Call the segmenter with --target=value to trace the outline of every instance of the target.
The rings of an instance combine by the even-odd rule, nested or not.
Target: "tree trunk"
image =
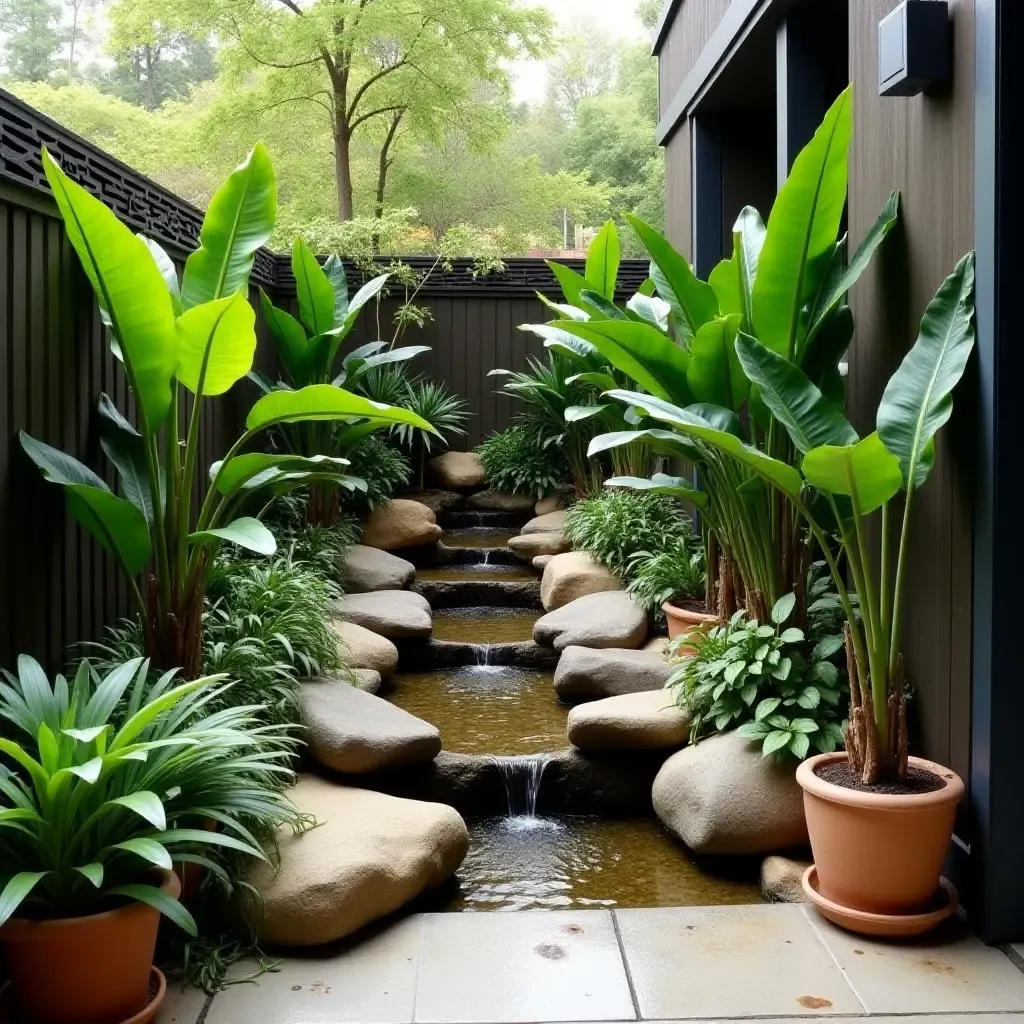
[[[146,44],[145,48],[146,68],[146,98],[145,105],[148,110],[153,111],[155,108],[154,75],[154,62],[152,49],[151,45]]]
[[[387,135],[380,151],[375,209],[375,216],[378,220],[383,217],[386,188],[388,174],[393,161],[389,155],[405,111],[399,111],[393,115],[391,124]],[[372,243],[375,254],[380,251],[380,237],[379,233],[374,235]]]
[[[351,172],[351,157],[350,146],[351,142],[348,126],[343,117],[337,116],[335,124],[334,140],[335,144],[335,160],[338,218],[341,222],[354,218],[353,191]]]
[[[77,2],[73,8],[73,16],[72,25],[70,30],[68,62],[67,67],[67,81],[68,85],[72,85],[73,77],[74,59],[77,31],[77,26],[79,10]]]

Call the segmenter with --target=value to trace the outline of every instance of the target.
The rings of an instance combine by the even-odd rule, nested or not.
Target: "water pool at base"
[[[457,875],[457,886],[445,892],[444,903],[435,909],[447,911],[497,911],[746,904],[762,902],[756,881],[758,862],[736,862],[699,865],[652,820],[617,820],[566,817],[562,818],[488,818],[470,823],[471,849]]]
[[[443,669],[427,674],[400,674],[394,678],[387,699],[412,714],[436,725],[441,730],[443,749],[459,753],[510,755],[549,752],[567,746],[566,731],[567,708],[559,703],[554,693],[552,673],[509,667],[466,666],[461,668]]]
[[[479,645],[528,641],[532,640],[534,626],[543,612],[529,609],[495,607],[436,610],[433,617],[433,638],[437,640],[454,641]]]
[[[460,581],[475,582],[535,582],[539,580],[539,575],[524,565],[493,565],[485,563],[481,564],[451,565],[417,570],[416,581],[458,582]]]

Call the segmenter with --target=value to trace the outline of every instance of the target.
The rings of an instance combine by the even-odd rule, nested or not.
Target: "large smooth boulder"
[[[546,555],[555,556],[569,551],[571,547],[564,534],[556,531],[514,536],[508,541],[508,546],[519,559],[530,562],[537,556]]]
[[[314,816],[319,825],[295,837],[287,826],[277,833],[279,867],[257,861],[248,878],[262,897],[262,906],[253,907],[261,942],[282,947],[312,947],[339,940],[378,918],[385,917],[424,892],[436,887],[457,871],[469,848],[467,825],[454,809],[446,805],[402,799],[305,775],[288,794],[300,810]]]
[[[438,516],[446,512],[456,511],[464,505],[466,497],[464,494],[455,491],[436,489],[409,490],[401,494],[403,498],[423,504]]]
[[[558,696],[566,701],[597,700],[629,694],[663,690],[672,669],[660,654],[646,650],[622,649],[597,649],[572,645],[564,650],[555,673],[554,686]]]
[[[299,697],[301,719],[306,731],[305,738],[310,755],[322,766],[348,774],[364,774],[390,767],[430,762],[442,750],[439,730],[391,703],[361,689],[341,682],[311,681],[302,684]]]
[[[649,815],[651,810],[651,788],[655,777],[666,756],[666,752],[657,750],[621,752],[584,751],[572,747],[553,753],[546,763],[540,782],[537,809],[540,814],[562,814],[625,817]]]
[[[347,670],[347,680],[355,688],[374,695],[379,692],[383,684],[381,674],[375,670],[362,668]],[[340,681],[345,681],[344,677],[335,677]]]
[[[559,510],[545,514],[539,515],[527,522],[521,531],[522,535],[554,532],[559,533],[564,530],[566,512]]]
[[[530,496],[490,490],[484,490],[471,495],[467,502],[467,506],[472,509],[484,511],[498,511],[521,514],[528,514],[533,511],[535,499]]]
[[[406,588],[414,579],[416,568],[413,563],[378,548],[364,545],[356,545],[346,550],[342,565],[342,578],[345,589],[350,593],[363,593],[384,590],[397,590]]]
[[[533,636],[536,643],[560,650],[573,646],[597,648],[637,648],[645,641],[648,625],[645,610],[623,591],[609,591],[602,593],[589,594],[544,615],[535,624]],[[544,572],[550,572],[552,561]]]
[[[443,488],[455,490],[475,490],[485,487],[486,475],[480,456],[474,452],[458,452],[450,451],[431,459],[429,465],[435,477]]]
[[[353,622],[348,622],[338,619],[331,619],[330,627],[342,645],[342,661],[352,669],[363,669],[376,671],[384,679],[390,678],[394,673],[398,665],[399,653],[396,646],[387,638]]]
[[[567,732],[569,740],[575,747],[585,750],[629,750],[674,749],[684,746],[688,738],[691,716],[676,705],[670,691],[658,690],[614,696],[580,705],[571,709],[568,717]]]
[[[403,499],[396,499],[387,504],[377,506],[366,519],[363,532],[364,545],[388,551],[424,546],[439,541],[444,533],[437,523],[435,513],[429,508],[419,502]]]
[[[541,573],[542,573],[550,562],[555,556],[553,555],[538,555],[533,558],[531,563],[534,569]]]
[[[610,570],[587,553],[571,551],[554,556],[545,568],[542,580],[542,604],[547,611],[552,611],[590,594],[621,590],[623,585]]]
[[[430,604],[422,595],[409,591],[397,590],[348,595],[334,602],[333,611],[336,617],[358,625],[389,639],[430,637],[432,630],[432,620]]]
[[[780,855],[771,855],[763,861],[760,873],[760,885],[762,894],[769,902],[784,903],[807,903],[809,899],[803,889],[802,880],[803,874],[810,865],[810,861],[794,860]]]
[[[664,826],[696,853],[718,855],[767,854],[791,849],[808,842],[802,792],[795,778],[795,765],[762,757],[760,744],[750,743],[734,731],[714,736],[669,757],[655,780],[652,794],[655,811]]]

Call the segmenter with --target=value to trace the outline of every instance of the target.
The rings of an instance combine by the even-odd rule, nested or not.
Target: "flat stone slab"
[[[384,679],[390,678],[397,667],[399,655],[397,647],[388,639],[358,624],[334,618],[330,620],[330,627],[341,644],[342,661],[353,670],[374,670]]]
[[[542,580],[542,600],[546,610],[552,611],[587,595],[610,591],[622,590],[622,583],[608,568],[583,552],[571,551],[555,555],[545,567]]]
[[[414,580],[416,568],[413,563],[382,550],[364,545],[356,545],[346,550],[342,566],[342,582],[347,593],[361,593],[404,589]]]
[[[441,539],[444,530],[437,525],[435,513],[424,504],[406,499],[395,499],[387,504],[379,506],[372,511],[364,523],[363,541],[365,545],[391,551],[417,547],[436,542]]]
[[[486,473],[480,456],[474,452],[458,452],[450,451],[430,460],[429,468],[442,487],[454,490],[472,490],[483,488],[486,483]]]
[[[514,494],[492,490],[484,490],[471,495],[467,502],[467,507],[474,510],[510,512],[524,515],[532,513],[535,505],[535,499],[528,495]]]
[[[647,615],[643,608],[623,591],[608,591],[584,596],[541,617],[536,624],[533,633],[535,642],[561,650],[574,645],[595,648],[637,648],[645,641],[648,627]],[[550,563],[544,575],[551,569]]]
[[[525,524],[521,532],[523,536],[539,533],[553,532],[560,533],[564,530],[566,512],[562,510],[556,510],[545,514],[538,515]]]
[[[641,649],[596,649],[579,646],[570,646],[563,651],[555,675],[554,684],[557,695],[567,701],[596,700],[628,694],[663,690],[672,668],[660,653]]]
[[[802,791],[795,778],[795,762],[778,763],[774,759],[762,757],[761,744],[748,742],[734,731],[716,735],[679,751],[667,760],[655,780],[652,793],[654,809],[665,827],[696,853],[714,855],[741,855],[779,853],[808,843]]]
[[[288,827],[280,829],[277,838],[280,867],[258,862],[248,878],[261,895],[263,906],[253,908],[261,942],[282,947],[310,947],[336,941],[385,916],[447,879],[458,869],[469,848],[468,830],[461,816],[450,806],[401,799],[305,774],[288,794],[299,809],[314,816],[319,825],[296,837]]]
[[[496,574],[494,580],[425,580],[414,584],[414,592],[421,594],[429,601],[431,608],[435,611],[446,609],[475,607],[540,608],[540,590],[539,581],[509,581]]]
[[[569,740],[575,747],[585,750],[616,750],[677,749],[687,743],[691,717],[675,704],[671,693],[663,689],[610,697],[574,707],[568,715],[567,732]]]
[[[430,762],[441,751],[441,737],[438,729],[377,696],[342,682],[312,681],[300,685],[300,712],[309,754],[324,767],[348,774],[363,774],[399,765]]]
[[[422,595],[404,590],[391,590],[362,594],[348,595],[334,602],[333,614],[347,622],[355,623],[376,634],[390,639],[430,637],[432,630],[432,618],[430,605]]]
[[[569,551],[571,547],[563,532],[558,531],[552,531],[520,535],[509,539],[508,548],[524,561],[531,562],[535,557],[543,555],[558,555]]]

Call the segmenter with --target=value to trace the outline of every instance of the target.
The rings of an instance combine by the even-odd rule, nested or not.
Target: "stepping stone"
[[[414,580],[416,570],[413,563],[375,547],[356,545],[347,550],[343,559],[342,572],[343,585],[348,593],[361,593],[404,589]]]
[[[364,523],[363,540],[365,545],[388,551],[424,546],[439,541],[444,532],[437,524],[435,513],[428,507],[418,502],[405,499],[396,499],[385,505],[380,505],[371,512]]]
[[[300,712],[310,755],[322,766],[348,774],[364,774],[391,767],[432,761],[442,749],[439,729],[379,697],[342,682],[312,681],[302,684],[300,691]]]
[[[524,561],[532,562],[535,557],[542,555],[549,555],[554,556],[569,551],[571,546],[563,533],[552,531],[517,536],[510,539],[507,546],[520,558]]]
[[[585,750],[639,750],[683,747],[689,738],[690,716],[675,704],[671,692],[664,690],[653,690],[610,697],[574,707],[568,715],[567,734],[574,747]]]
[[[308,680],[312,683],[337,684],[350,686],[371,694],[377,694],[382,687],[383,681],[380,673],[372,669],[354,668],[340,668],[340,669],[327,673],[323,677]]]
[[[432,619],[430,606],[426,599],[417,593],[401,590],[392,590],[362,594],[348,595],[334,602],[333,613],[336,617],[358,625],[389,639],[430,637],[432,630]]]
[[[524,536],[532,534],[552,532],[561,533],[564,529],[566,512],[561,510],[555,510],[546,514],[538,515],[524,526],[521,532]]]
[[[609,569],[584,552],[568,552],[555,555],[545,568],[542,583],[542,604],[547,611],[553,611],[589,594],[622,590],[622,583]]]
[[[459,509],[464,505],[466,496],[455,491],[435,489],[427,489],[425,490],[411,490],[403,492],[402,497],[422,504],[434,512],[436,516],[446,512]]]
[[[330,627],[341,644],[342,659],[346,665],[354,670],[374,670],[384,679],[390,678],[394,673],[398,665],[399,653],[396,646],[386,638],[353,622],[331,619],[329,623]]]
[[[354,933],[371,921],[389,915],[424,892],[437,887],[457,870],[468,851],[469,839],[465,822],[454,809],[445,805],[402,799],[358,788],[339,785],[316,776],[304,775],[288,795],[300,810],[315,816],[318,826],[296,836],[285,826],[277,834],[280,867],[258,861],[247,879],[262,896],[262,906],[254,907],[261,942],[282,947],[312,947],[335,941]]]
[[[594,648],[637,648],[645,641],[648,625],[646,611],[622,590],[586,595],[541,617],[535,625],[533,636],[537,643],[561,650],[573,645]],[[561,556],[557,556],[544,572],[546,576],[556,560]]]
[[[655,812],[665,827],[696,853],[719,855],[769,854],[791,849],[808,843],[802,791],[795,779],[795,764],[762,757],[761,744],[748,742],[734,731],[714,736],[682,750],[668,758],[655,780],[652,793]]]
[[[429,465],[434,475],[442,487],[457,490],[476,490],[484,487],[486,483],[486,473],[480,456],[474,452],[456,452],[450,451],[430,460]]]
[[[669,639],[667,636],[656,636],[648,640],[643,646],[642,650],[656,652],[663,656],[667,656],[668,651]]]
[[[626,649],[595,649],[579,646],[570,646],[564,650],[555,673],[554,685],[558,697],[567,700],[600,700],[606,698],[651,691],[661,691],[667,681],[672,668],[661,655],[653,651]]]
[[[532,559],[532,566],[538,571],[542,573],[550,562],[555,556],[553,555],[538,555]]]
[[[762,864],[760,874],[760,883],[762,894],[769,902],[782,903],[805,903],[810,901],[802,888],[802,876],[810,865],[810,861],[794,860],[782,856],[774,855],[766,858]]]
[[[485,490],[472,495],[468,500],[467,507],[471,509],[487,511],[499,511],[523,514],[528,514],[533,511],[535,500],[532,496],[507,493],[493,490]]]

